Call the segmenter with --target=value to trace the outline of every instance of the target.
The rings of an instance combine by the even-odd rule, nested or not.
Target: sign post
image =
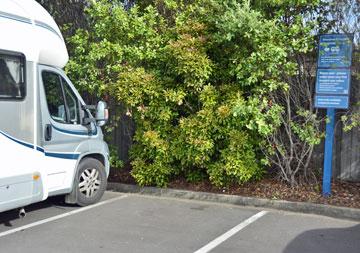
[[[334,137],[335,115],[335,109],[333,108],[328,108],[327,111],[327,116],[329,120],[327,124],[326,125],[326,133],[325,146],[324,161],[323,182],[323,196],[327,196],[331,195],[331,188],[332,166],[332,157],[333,147]]]
[[[353,36],[345,34],[328,34],[320,36],[319,46],[318,65],[316,84],[315,107],[320,108],[326,108],[328,121],[326,125],[325,150],[324,155],[323,182],[322,192],[323,196],[331,196],[331,191],[332,163],[332,159],[334,136],[335,116],[335,109],[347,109],[349,106],[349,101],[351,74],[350,70],[352,58],[352,46]]]

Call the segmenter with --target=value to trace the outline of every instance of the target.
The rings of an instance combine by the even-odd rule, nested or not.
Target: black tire
[[[76,203],[81,206],[85,206],[93,204],[99,201],[102,197],[106,189],[107,183],[107,179],[105,169],[103,164],[99,160],[92,158],[84,158],[80,163],[78,167],[77,177],[75,181],[75,185],[74,186],[76,190]],[[90,173],[96,173],[91,178],[90,174],[87,178],[89,179],[83,179]],[[93,193],[89,195],[87,189],[91,189],[89,191]],[[98,180],[101,183],[94,183]],[[95,189],[96,186],[99,189]]]

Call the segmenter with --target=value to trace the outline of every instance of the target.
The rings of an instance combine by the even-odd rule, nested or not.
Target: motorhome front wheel
[[[107,179],[104,166],[99,160],[92,158],[85,158],[80,162],[78,172],[78,176],[76,185],[77,189],[77,205],[83,206],[90,205],[99,201],[105,192],[107,183]]]

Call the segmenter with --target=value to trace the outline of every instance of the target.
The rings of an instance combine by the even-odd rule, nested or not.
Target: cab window
[[[49,112],[52,119],[58,122],[66,124],[80,124],[79,106],[79,102],[76,96],[67,83],[63,77],[56,73],[48,71],[43,71],[42,74],[43,83],[45,91],[47,102]]]
[[[76,96],[73,91],[67,83],[64,78],[61,78],[64,90],[65,96],[68,112],[69,117],[68,119],[70,124],[79,124],[80,122],[80,116],[79,114],[80,110],[79,106],[79,102]]]

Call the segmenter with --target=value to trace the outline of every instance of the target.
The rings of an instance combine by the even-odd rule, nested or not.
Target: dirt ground
[[[282,200],[316,203],[355,208],[360,208],[360,182],[347,182],[335,180],[332,183],[332,195],[326,198],[322,196],[321,191],[322,190],[321,181],[316,184],[309,184],[291,188],[286,184],[268,176],[268,177],[256,182],[251,182],[241,185],[234,185],[220,189],[214,186],[207,180],[196,183],[189,183],[183,178],[179,178],[171,181],[168,186],[169,188],[187,190],[235,195]],[[130,168],[126,168],[124,169],[112,169],[110,173],[109,181],[130,184],[137,184],[130,173]]]

